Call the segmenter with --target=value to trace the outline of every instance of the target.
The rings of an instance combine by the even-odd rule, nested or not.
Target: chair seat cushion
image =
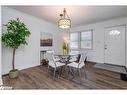
[[[68,64],[68,66],[73,67],[73,68],[82,68],[85,65],[84,62],[78,63],[77,62],[72,62],[72,63]],[[80,65],[79,64],[80,64]],[[79,65],[79,66],[78,66]]]
[[[49,63],[49,67],[50,66],[54,68],[66,65],[64,63],[58,62],[54,63],[54,61],[49,61],[48,65]],[[55,66],[55,64],[56,64],[56,65]]]
[[[75,57],[73,57],[68,61],[72,62],[77,61],[77,58]]]

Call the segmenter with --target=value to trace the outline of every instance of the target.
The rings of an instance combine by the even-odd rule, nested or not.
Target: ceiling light
[[[61,19],[58,21],[58,27],[64,29],[70,28],[71,26],[71,20],[70,20],[68,15],[67,14],[66,9],[64,7],[63,14],[60,14]]]

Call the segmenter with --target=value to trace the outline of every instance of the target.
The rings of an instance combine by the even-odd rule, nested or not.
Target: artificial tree
[[[17,19],[11,20],[5,25],[3,26],[6,26],[7,30],[7,32],[3,33],[2,36],[2,41],[5,46],[8,47],[12,48],[13,50],[12,64],[12,68],[11,72],[16,71],[14,70],[18,70],[16,69],[15,68],[14,60],[15,62],[15,56],[16,48],[17,50],[19,46],[23,44],[25,45],[26,44],[27,45],[26,39],[29,37],[30,33],[30,32],[24,23],[22,23],[19,19],[18,17]],[[16,77],[18,76],[14,76],[14,78]]]

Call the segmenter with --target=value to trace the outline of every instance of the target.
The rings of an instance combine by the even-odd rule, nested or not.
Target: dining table
[[[65,73],[64,76],[61,77],[68,78],[69,78],[68,75],[68,71],[69,71],[67,67],[68,64],[71,63],[70,60],[72,56],[76,56],[73,54],[74,55],[70,54],[65,54],[67,55],[63,54],[57,54],[53,55],[59,57],[59,61],[65,64],[64,69]],[[60,72],[60,77],[62,73],[63,75],[63,71],[61,74]]]

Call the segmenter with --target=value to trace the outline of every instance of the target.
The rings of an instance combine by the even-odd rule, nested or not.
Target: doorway
[[[111,64],[114,65],[125,66],[125,51],[126,53],[125,48],[125,44],[126,46],[125,42],[125,38],[126,26],[124,25],[118,25],[120,26],[115,26],[107,28],[105,28],[105,33],[104,37],[105,35],[104,53],[105,59],[105,63]]]

